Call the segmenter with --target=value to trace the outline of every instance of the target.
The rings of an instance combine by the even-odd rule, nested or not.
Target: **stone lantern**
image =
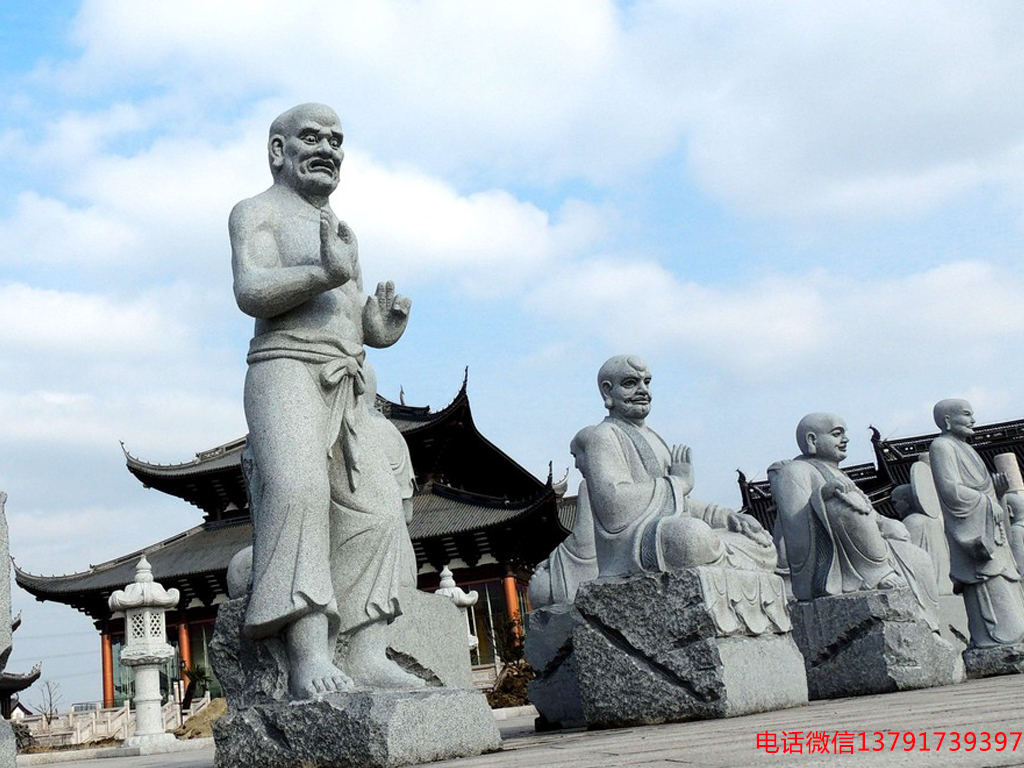
[[[467,621],[468,643],[470,651],[478,647],[478,639],[472,632],[472,628],[467,608],[476,605],[479,595],[475,590],[468,593],[456,586],[451,569],[445,566],[440,574],[439,588],[434,593],[446,596],[460,609]]]
[[[135,681],[135,696],[133,702],[136,713],[136,733],[125,742],[125,747],[147,747],[177,741],[173,735],[164,731],[161,704],[159,669],[174,656],[174,649],[167,643],[165,612],[178,604],[179,592],[175,589],[166,590],[154,581],[150,565],[144,555],[138,562],[135,581],[110,595],[109,604],[111,611],[123,611],[125,615],[125,644],[120,656],[121,663],[134,669]]]

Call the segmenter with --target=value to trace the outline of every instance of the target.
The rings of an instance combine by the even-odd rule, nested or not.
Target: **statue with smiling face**
[[[680,445],[670,446],[645,423],[651,407],[651,375],[645,361],[635,356],[622,355],[610,358],[599,370],[598,385],[609,416],[601,423],[585,430],[586,449],[580,464],[593,517],[598,570],[601,577],[647,571],[668,571],[706,565],[772,572],[776,564],[776,553],[772,540],[755,519],[715,504],[702,502],[689,497],[695,481],[690,448]]]
[[[922,610],[923,616],[933,630],[937,630],[938,598],[932,563],[927,553],[910,543],[907,529],[900,523],[878,515],[868,498],[838,466],[846,457],[848,439],[844,420],[831,413],[812,413],[800,420],[795,436],[802,454],[794,459],[773,464],[767,471],[777,511],[777,525],[785,542],[794,596],[802,602],[825,596],[868,590],[909,587]]]
[[[249,483],[254,527],[252,582],[244,629],[254,638],[281,636],[287,648],[290,692],[295,699],[359,687],[380,688],[419,687],[424,681],[405,672],[386,657],[385,625],[401,613],[396,587],[408,576],[407,540],[401,488],[395,481],[386,446],[367,412],[373,393],[366,380],[364,346],[386,347],[398,341],[406,326],[411,303],[395,293],[393,283],[379,284],[374,296],[364,294],[356,238],[332,210],[328,197],[337,188],[343,156],[341,123],[333,110],[320,104],[303,104],[281,114],[271,125],[268,148],[273,184],[268,190],[236,204],[229,221],[235,296],[240,309],[255,318],[255,332],[248,351],[244,399],[251,455]],[[348,658],[339,666],[333,662],[338,635],[346,635]]]
[[[991,474],[979,454],[967,441],[973,434],[975,421],[971,404],[963,399],[946,399],[935,404],[933,411],[934,419],[942,433],[932,441],[929,451],[931,468],[943,514],[951,561],[950,575],[956,592],[961,593],[964,599],[972,648],[982,649],[1024,642],[1024,594],[1009,542],[1009,522],[998,497],[1008,489],[1007,477],[1001,473]]]

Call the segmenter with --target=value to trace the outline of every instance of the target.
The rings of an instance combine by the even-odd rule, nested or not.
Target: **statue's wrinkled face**
[[[970,403],[963,401],[959,401],[957,405],[946,412],[945,419],[946,430],[956,437],[964,440],[974,435],[973,427],[976,423]]]
[[[645,368],[637,369],[630,366],[626,366],[612,373],[609,379],[603,381],[601,387],[605,400],[605,404],[611,415],[632,421],[644,420],[650,412],[651,402],[650,385],[652,376]]]
[[[808,433],[807,442],[811,454],[820,460],[838,463],[845,459],[847,455],[848,438],[845,423],[841,421],[835,421],[818,425],[815,430]]]
[[[342,149],[343,135],[340,121],[332,111],[325,109],[312,109],[296,113],[284,133],[276,135],[271,139],[272,162],[278,163],[278,179],[299,192],[320,196],[330,195],[338,186],[340,169],[344,154]]]

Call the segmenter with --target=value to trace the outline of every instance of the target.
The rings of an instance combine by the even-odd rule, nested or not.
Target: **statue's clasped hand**
[[[853,481],[846,478],[835,478],[828,481],[822,488],[822,498],[826,501],[834,498],[842,503],[847,507],[859,514],[869,515],[874,509],[858,490]]]
[[[692,462],[692,453],[690,447],[683,445],[674,445],[671,450],[671,462],[669,468],[669,475],[679,478],[685,486],[684,495],[688,494],[694,486],[694,472]]]
[[[354,232],[346,223],[337,220],[326,207],[320,210],[320,253],[322,266],[330,284],[336,287],[348,282],[354,275],[358,258],[358,246]]]

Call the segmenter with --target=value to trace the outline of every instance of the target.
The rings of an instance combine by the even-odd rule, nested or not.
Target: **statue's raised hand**
[[[683,445],[674,445],[671,450],[671,461],[669,469],[669,474],[682,480],[685,487],[684,495],[688,494],[694,485],[694,472],[692,464],[692,453],[690,447]]]
[[[1006,473],[1002,472],[997,472],[992,474],[993,481],[995,490],[998,496],[1003,496],[1009,488],[1009,479]]]
[[[375,294],[367,298],[363,311],[363,328],[366,344],[377,347],[384,347],[395,343],[405,330],[411,306],[410,300],[397,294],[392,280],[385,283],[378,283]]]
[[[337,287],[349,281],[355,273],[358,256],[358,247],[355,235],[349,226],[343,222],[338,221],[326,207],[320,210],[320,257],[324,271],[332,287]]]

